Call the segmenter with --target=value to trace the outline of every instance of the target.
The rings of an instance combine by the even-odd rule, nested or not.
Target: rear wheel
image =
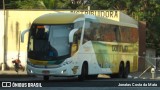
[[[49,79],[49,77],[50,76],[47,75],[43,76],[43,80],[46,81],[50,80]]]
[[[88,67],[87,63],[84,63],[82,67],[81,73],[82,74],[78,76],[78,79],[81,81],[85,80],[87,78],[88,74]]]
[[[123,76],[123,78],[128,78],[128,76],[130,72],[130,65],[128,61],[126,64],[126,65]]]
[[[111,74],[110,77],[113,78],[122,78],[124,73],[124,64],[121,62],[119,66],[119,72],[114,74]]]
[[[121,63],[120,62],[119,71],[118,77],[121,78],[123,77],[124,71],[124,65],[125,64]]]

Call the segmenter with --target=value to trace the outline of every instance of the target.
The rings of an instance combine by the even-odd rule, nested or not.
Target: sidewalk
[[[10,70],[6,70],[4,71],[0,71],[0,75],[27,75],[27,72],[25,71],[20,71],[17,73],[16,71]]]
[[[33,77],[33,75],[27,75],[27,72],[25,71],[20,71],[17,73],[16,71],[12,70],[6,70],[4,71],[0,71],[0,78],[7,77]]]
[[[129,77],[127,78],[140,79],[153,79],[152,76],[151,72],[145,72],[146,73],[142,74],[144,72],[136,72],[134,73],[130,73]],[[156,80],[160,80],[160,72],[156,72],[154,78]]]

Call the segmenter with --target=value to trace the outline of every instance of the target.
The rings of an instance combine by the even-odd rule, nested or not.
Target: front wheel
[[[85,80],[88,75],[88,68],[87,64],[83,64],[81,72],[81,75],[78,76],[78,79],[81,81]]]

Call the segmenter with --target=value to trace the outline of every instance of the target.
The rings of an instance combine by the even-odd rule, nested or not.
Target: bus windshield
[[[69,34],[72,29],[72,25],[70,24],[67,25],[32,25],[31,29],[30,29],[28,49],[28,57],[33,59],[40,60],[56,60],[61,59],[61,60],[66,58],[69,57],[70,53],[69,35]]]

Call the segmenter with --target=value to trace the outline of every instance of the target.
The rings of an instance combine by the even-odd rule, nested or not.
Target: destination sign
[[[103,17],[114,20],[119,21],[120,13],[119,11],[113,10],[74,10],[76,11],[71,11],[72,13],[85,14],[93,15],[101,17]]]

